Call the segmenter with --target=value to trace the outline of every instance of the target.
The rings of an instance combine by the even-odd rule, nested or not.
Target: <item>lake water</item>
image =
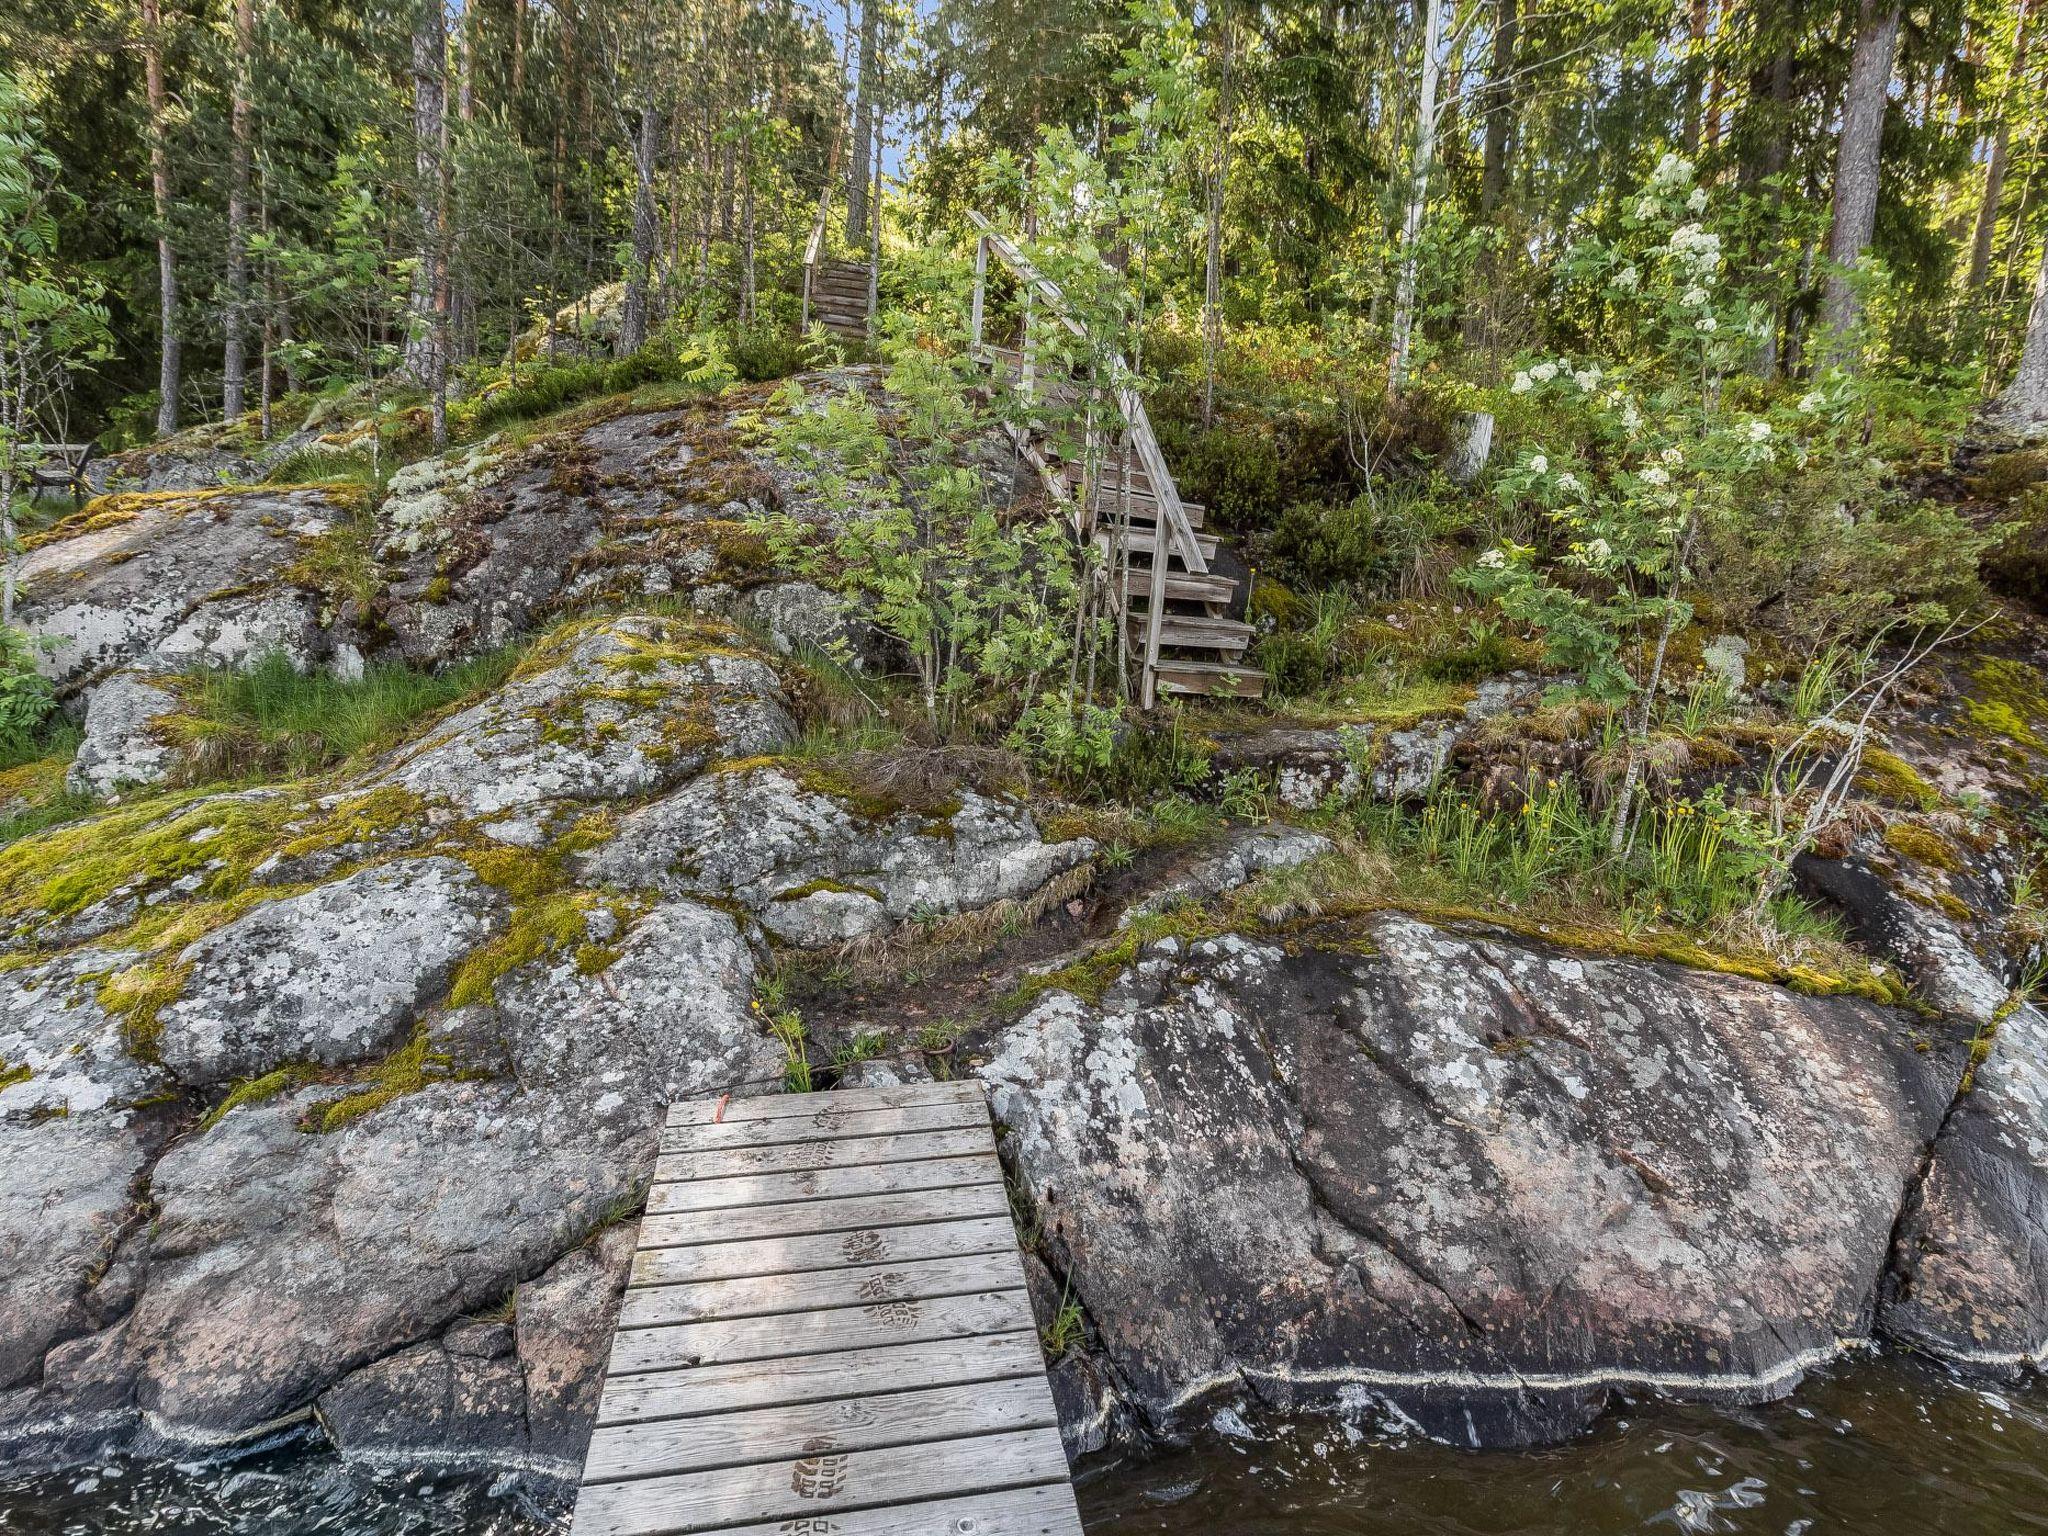
[[[1090,1466],[1078,1481],[1088,1536],[1605,1536],[1626,1532],[2000,1536],[2048,1530],[2048,1389],[1994,1390],[1906,1360],[1870,1356],[1810,1380],[1791,1401],[1747,1411],[1649,1404],[1626,1406],[1593,1434],[1548,1451],[1479,1453],[1449,1449],[1402,1433],[1398,1421],[1264,1425],[1225,1409],[1189,1450],[1140,1464]],[[299,1438],[226,1464],[114,1464],[62,1476],[0,1485],[0,1531],[48,1536],[221,1536],[547,1536],[565,1529],[567,1506],[559,1491],[534,1492],[509,1479],[361,1476]]]

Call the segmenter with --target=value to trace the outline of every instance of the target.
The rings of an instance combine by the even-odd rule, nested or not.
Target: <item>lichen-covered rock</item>
[[[1780,1396],[1849,1340],[1868,1335],[1894,1219],[1962,1066],[1957,1044],[1920,1052],[1904,1018],[1857,1000],[1803,998],[1760,983],[1657,965],[1581,958],[1386,917],[1297,954],[1237,937],[1153,945],[1096,1005],[1056,992],[995,1041],[983,1066],[1015,1168],[1130,1400],[1160,1429],[1215,1387],[1247,1385],[1281,1405],[1382,1393],[1437,1433],[1481,1444],[1550,1438],[1588,1423],[1615,1387],[1750,1400]]]
[[[253,489],[115,496],[95,501],[56,528],[22,558],[18,622],[44,644],[38,666],[64,685],[124,667],[173,672],[194,665],[240,666],[269,649],[281,649],[304,665],[322,659],[334,643],[319,624],[321,597],[287,582],[285,573],[314,541],[331,537],[349,508],[325,489]]]
[[[137,1106],[161,1093],[169,1081],[161,1071],[136,1061],[125,1051],[118,1023],[96,1002],[96,978],[127,958],[118,954],[86,952],[14,972],[0,995],[0,1183],[0,1390],[33,1379],[48,1347],[97,1325],[95,1291],[120,1235],[137,1218],[137,1181],[165,1135],[163,1126]]]
[[[346,1063],[379,1053],[401,1040],[417,1010],[443,990],[456,962],[493,932],[502,918],[502,900],[457,859],[435,857],[391,862],[256,908],[181,951],[176,963],[190,972],[178,999],[161,1010],[156,1048],[164,1064],[188,1085],[258,1077],[292,1062]]]
[[[557,800],[611,800],[642,795],[681,781],[717,757],[765,753],[792,741],[797,733],[773,669],[746,650],[743,636],[699,621],[627,616],[572,628],[543,647],[506,686],[391,757],[371,781],[455,806],[474,816],[495,817]]]
[[[302,1414],[351,1373],[500,1303],[513,1288],[544,1273],[638,1190],[670,1095],[752,1091],[779,1071],[779,1049],[749,1017],[753,959],[732,918],[708,908],[678,908],[648,916],[622,935],[609,970],[587,973],[568,958],[545,957],[498,981],[502,1021],[475,1031],[476,1041],[500,1038],[511,1059],[498,1074],[452,1039],[444,1078],[403,1085],[351,1115],[333,1116],[333,1105],[378,1085],[313,1085],[242,1105],[165,1153],[149,1175],[154,1221],[129,1233],[119,1257],[148,1276],[125,1316],[45,1354],[36,1392],[0,1400],[0,1454],[34,1441],[42,1426],[90,1418],[164,1444],[227,1443]],[[598,1348],[578,1367],[577,1345],[534,1337],[532,1359],[549,1362],[537,1402],[561,1424],[585,1402],[603,1362]],[[394,1450],[395,1441],[364,1383],[357,1443]],[[422,1358],[379,1388],[386,1407],[439,1367]],[[463,1367],[463,1389],[489,1404],[496,1385]],[[576,1338],[596,1328],[586,1307]]]
[[[1952,871],[1930,868],[1888,846],[1882,838],[1860,836],[1841,858],[1828,858],[1809,853],[1799,856],[1794,869],[1804,887],[1843,909],[1859,939],[1900,966],[1913,981],[1921,996],[1935,1007],[1983,1027],[2003,1009],[2009,989],[1994,963],[1972,945],[1994,936],[2008,899],[2001,881],[1990,880],[1967,865],[1953,845],[1933,837],[1934,857],[1956,866]],[[1900,837],[1895,828],[1891,835],[1909,846],[1923,845]]]
[[[2025,1367],[2048,1368],[2048,1015],[2024,1003],[1998,1022],[1991,1048],[1941,1130],[1919,1192],[1902,1220],[1881,1324],[1887,1333],[1952,1362],[2015,1376]]]
[[[106,796],[125,786],[154,784],[165,778],[177,760],[177,752],[164,734],[165,723],[181,710],[178,696],[143,675],[125,671],[103,681],[89,694],[82,738],[66,780],[74,792]]]
[[[1136,918],[1164,911],[1176,905],[1198,903],[1239,888],[1261,873],[1294,867],[1331,851],[1334,845],[1322,835],[1283,824],[1235,829],[1227,835],[1221,847],[1203,856],[1124,913],[1118,926],[1127,926]]]
[[[1293,809],[1310,809],[1333,797],[1346,801],[1368,790],[1382,799],[1413,799],[1425,794],[1447,765],[1460,730],[1456,721],[1430,719],[1401,729],[1371,723],[1327,728],[1271,727],[1223,738],[1212,759],[1212,769],[1219,774],[1250,769],[1270,778],[1283,805]]]
[[[711,772],[622,818],[616,839],[579,859],[582,879],[679,895],[708,895],[741,902],[771,932],[797,945],[820,946],[880,932],[916,914],[946,916],[1028,896],[1093,856],[1091,840],[1044,843],[1026,806],[963,789],[954,808],[929,814],[858,805],[824,787],[808,787],[798,767],[742,764],[731,771]]]

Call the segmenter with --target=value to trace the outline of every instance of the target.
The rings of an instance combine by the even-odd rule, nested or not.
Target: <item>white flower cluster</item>
[[[1529,467],[1531,471],[1539,475],[1548,473],[1549,466],[1547,456],[1539,452],[1533,455],[1529,461]]]
[[[1560,370],[1556,363],[1546,361],[1533,366],[1529,371],[1530,375],[1536,382],[1547,383],[1556,378]]]
[[[1673,231],[1667,247],[1668,253],[1683,265],[1691,277],[1695,286],[1706,286],[1713,281],[1723,263],[1720,237],[1696,222],[1688,222]]]
[[[1670,477],[1668,472],[1660,466],[1652,465],[1643,470],[1641,478],[1647,483],[1654,486],[1661,487],[1668,485]]]
[[[1613,286],[1619,290],[1631,292],[1636,290],[1640,283],[1640,273],[1634,265],[1628,265],[1616,272],[1612,279]]]
[[[1572,373],[1573,383],[1583,392],[1590,393],[1599,386],[1603,375],[1597,365],[1590,364],[1583,368]]]
[[[1660,192],[1674,191],[1691,183],[1694,168],[1691,162],[1677,153],[1666,151],[1652,172],[1650,180],[1652,188]]]
[[[1606,563],[1611,557],[1612,553],[1611,547],[1606,539],[1597,537],[1580,547],[1580,552],[1586,564],[1596,566]]]
[[[1828,404],[1827,397],[1819,389],[1808,393],[1799,400],[1797,407],[1801,412],[1811,414],[1825,409]]]
[[[1753,442],[1762,442],[1768,440],[1772,435],[1772,428],[1767,421],[1760,418],[1749,421],[1745,429],[1747,437]]]
[[[1490,570],[1500,570],[1505,568],[1506,560],[1504,552],[1498,548],[1490,548],[1478,557],[1477,564],[1482,568]]]

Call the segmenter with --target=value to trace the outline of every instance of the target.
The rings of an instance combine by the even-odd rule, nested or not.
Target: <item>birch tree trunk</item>
[[[149,156],[159,273],[160,399],[156,427],[159,436],[177,431],[178,399],[181,388],[181,343],[176,330],[178,289],[175,252],[170,231],[171,203],[166,120],[166,87],[164,71],[161,0],[141,0],[149,129]]]
[[[1853,270],[1869,243],[1874,229],[1878,197],[1882,132],[1901,16],[1899,0],[1861,0],[1857,34],[1846,90],[1838,150],[1827,256],[1830,266],[1823,285],[1821,320],[1829,334],[1828,355],[1832,361],[1849,362],[1853,353],[1853,334],[1861,318],[1861,302],[1852,280]]]
[[[1998,125],[1993,136],[1986,167],[1983,194],[1975,224],[1965,292],[1973,296],[1983,287],[1989,275],[1998,214],[2009,164],[2010,148],[2011,106],[2001,106]],[[2012,100],[2014,86],[2024,88],[2028,63],[2029,23],[2035,0],[2021,0],[2016,21],[2011,64],[2007,79],[2007,102]]]
[[[642,105],[634,154],[636,182],[632,264],[623,301],[618,351],[621,356],[629,355],[645,343],[648,327],[648,288],[658,235],[654,194],[654,178],[662,116],[651,100]]]
[[[2036,278],[2027,329],[2018,370],[2012,380],[1986,411],[1987,421],[2013,432],[2029,442],[2048,438],[2048,249],[2044,249],[2042,262]]]
[[[1418,275],[1419,253],[1437,125],[1436,100],[1441,70],[1440,53],[1443,28],[1442,0],[1426,0],[1415,149],[1410,188],[1402,227],[1401,259],[1392,320],[1392,338],[1387,389],[1390,398],[1398,395],[1404,387],[1412,346]]]
[[[244,330],[248,288],[248,205],[252,157],[252,108],[254,45],[254,0],[234,0],[235,64],[230,120],[231,142],[226,264],[227,298],[224,314],[223,412],[230,421],[240,416],[245,408],[245,376]]]

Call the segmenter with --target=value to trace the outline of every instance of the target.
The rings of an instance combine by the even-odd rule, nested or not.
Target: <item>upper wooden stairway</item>
[[[1219,567],[1219,540],[1200,531],[1206,508],[1183,501],[1121,356],[1111,360],[1111,385],[1082,381],[1065,364],[1047,361],[1032,339],[1038,309],[1084,340],[1087,332],[1071,313],[1062,292],[979,214],[971,214],[978,229],[972,319],[975,351],[994,378],[1014,388],[1027,407],[1021,425],[1013,424],[1010,433],[1080,537],[1102,553],[1102,576],[1130,647],[1142,707],[1151,708],[1161,693],[1257,697],[1263,692],[1266,674],[1242,661],[1254,631],[1240,617],[1244,581]],[[1019,280],[1025,300],[1022,346],[1013,350],[983,340],[988,257],[992,254]],[[1047,420],[1080,416],[1081,434],[1048,431]],[[1031,408],[1043,404],[1043,419]]]

